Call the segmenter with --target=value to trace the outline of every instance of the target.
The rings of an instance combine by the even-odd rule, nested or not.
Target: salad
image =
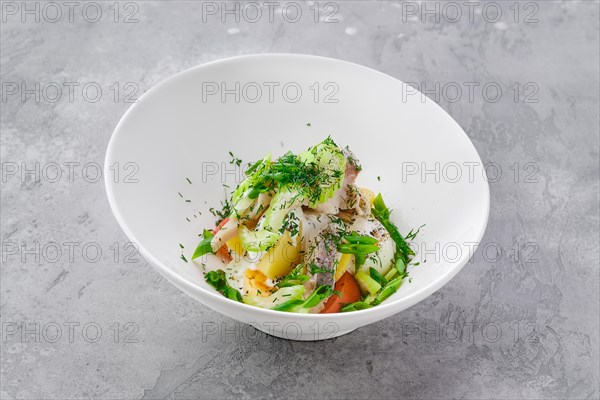
[[[301,313],[335,313],[365,309],[379,304],[396,292],[408,275],[407,268],[414,254],[407,242],[415,237],[419,230],[403,236],[390,219],[391,210],[387,208],[381,195],[356,185],[355,181],[362,168],[357,159],[348,147],[341,149],[330,137],[298,154],[287,153],[275,160],[269,155],[249,166],[242,181],[225,202],[215,230],[205,230],[191,259],[196,259],[210,253],[219,256],[223,266],[204,273],[206,281],[220,293],[229,299],[272,310]]]

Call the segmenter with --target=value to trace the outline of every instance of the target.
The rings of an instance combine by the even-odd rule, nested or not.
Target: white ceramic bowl
[[[119,169],[120,175],[104,174],[109,202],[116,219],[130,240],[138,244],[141,254],[170,282],[205,305],[275,336],[300,340],[318,340],[338,336],[397,313],[417,303],[441,288],[465,265],[484,232],[489,212],[489,190],[481,161],[473,145],[458,124],[438,105],[398,80],[372,69],[340,60],[296,54],[266,54],[237,57],[204,64],[173,76],[148,91],[126,113],[113,133],[106,155],[105,171]],[[329,134],[340,145],[349,145],[364,166],[357,184],[382,193],[402,233],[426,223],[416,241],[418,267],[409,268],[411,282],[406,281],[396,294],[379,306],[361,311],[336,314],[294,314],[258,308],[226,299],[205,283],[199,264],[181,260],[180,242],[188,259],[197,244],[201,229],[214,227],[215,218],[208,212],[209,207],[218,207],[225,196],[222,185],[225,181],[233,188],[240,177],[231,172],[229,150],[245,161],[255,161],[270,152],[277,156],[289,150],[298,152],[324,139]],[[207,263],[218,263],[217,258],[210,258]]]

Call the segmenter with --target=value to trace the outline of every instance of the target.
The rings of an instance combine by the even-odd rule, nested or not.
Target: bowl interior
[[[466,252],[481,238],[487,222],[489,194],[480,159],[470,140],[453,119],[438,106],[398,80],[373,70],[343,61],[300,55],[264,55],[233,58],[193,68],[162,82],[147,93],[127,112],[114,133],[107,153],[106,166],[120,170],[118,178],[106,175],[106,185],[112,208],[126,233],[161,272],[170,272],[187,283],[201,296],[213,291],[204,281],[200,264],[182,261],[179,243],[184,246],[183,254],[189,259],[204,228],[213,228],[215,217],[208,211],[212,207],[218,208],[225,197],[224,182],[233,189],[243,176],[241,169],[230,163],[229,151],[246,162],[257,160],[270,151],[275,158],[289,150],[298,152],[330,135],[340,145],[349,145],[364,167],[357,184],[381,193],[393,212],[393,219],[403,233],[425,224],[416,241],[420,266],[410,269],[412,282],[404,284],[388,302],[400,304],[406,299],[420,300],[451,278],[468,260]],[[463,176],[457,181],[456,170]]]

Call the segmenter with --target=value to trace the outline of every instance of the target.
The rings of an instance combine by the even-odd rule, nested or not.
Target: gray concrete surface
[[[329,23],[314,21],[314,5],[301,2],[302,18],[294,24],[294,9],[264,15],[255,23],[252,9],[237,24],[230,15],[221,23],[221,2],[205,6],[183,1],[75,4],[72,16],[60,1],[61,15],[43,3],[2,2],[1,45],[2,268],[1,273],[2,362],[1,399],[128,398],[340,398],[599,399],[599,21],[599,1],[498,2],[460,7],[462,15],[441,3],[426,3],[434,12],[423,22],[425,3],[339,2],[320,10],[319,18],[334,13]],[[422,84],[468,133],[484,161],[503,174],[492,181],[490,223],[479,251],[458,276],[436,294],[407,311],[334,340],[307,344],[274,339],[207,309],[163,280],[132,250],[109,210],[102,181],[94,182],[113,128],[127,108],[126,94],[139,95],[164,78],[195,65],[225,57],[260,52],[296,52],[336,57],[369,66],[408,82]],[[102,88],[102,96],[94,103],[96,84]],[[78,83],[69,99],[68,82]],[[62,175],[56,178],[55,162],[62,166]],[[464,90],[456,100],[456,85]],[[56,84],[64,90],[57,99]],[[496,4],[503,12],[498,22]],[[94,23],[99,8],[103,16]],[[96,262],[95,250],[103,251]]]

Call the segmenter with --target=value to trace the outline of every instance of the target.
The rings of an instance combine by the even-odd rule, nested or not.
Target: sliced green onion
[[[364,254],[355,254],[355,272],[358,272],[360,267],[366,262],[366,255]]]
[[[302,304],[304,301],[300,299],[293,299],[284,302],[270,309],[280,311],[288,311]]]
[[[314,290],[313,292],[306,300],[303,305],[303,308],[311,308],[317,305],[326,298],[332,295],[332,289],[330,285],[323,285]]]
[[[399,276],[388,283],[380,292],[372,303],[373,305],[377,305],[381,303],[395,293],[399,288],[404,280],[404,276]]]
[[[362,235],[360,235],[356,232],[352,232],[351,234],[347,235],[346,234],[343,238],[350,243],[355,244],[377,244],[378,240],[377,239],[370,236]]]
[[[400,257],[398,257],[395,263],[395,268],[401,275],[405,273],[406,268],[406,264],[402,258]]]
[[[391,280],[398,272],[399,271],[395,268],[391,268],[390,270],[384,277],[386,280],[387,281]]]
[[[371,244],[342,244],[338,247],[338,251],[343,253],[354,254],[358,253],[367,254],[375,252],[379,250],[378,246]]]
[[[410,256],[415,254],[413,251],[408,245],[405,240],[399,232],[397,228],[389,219],[391,212],[387,207],[384,202],[381,194],[378,194],[373,202],[372,213],[386,229],[396,244],[397,249],[406,265],[407,264]]]
[[[342,306],[341,311],[341,312],[345,312],[361,310],[367,309],[371,307],[371,305],[366,302],[360,301],[358,302],[352,303]]]
[[[376,281],[363,271],[359,271],[355,274],[355,278],[359,284],[364,290],[369,292],[369,293],[373,294],[377,292],[382,288],[381,284]]]
[[[370,294],[366,296],[362,299],[362,301],[368,304],[372,304],[372,303],[375,299],[376,298],[378,293],[374,293],[376,294]]]
[[[365,236],[361,236],[353,232],[353,234],[343,237],[350,243],[345,243],[338,245],[337,249],[340,253],[347,254],[353,254],[355,257],[355,271],[358,271],[360,267],[365,263],[367,255],[378,251],[380,246],[368,243],[359,243],[362,242],[373,242],[374,239],[376,243],[378,243],[376,239]]]
[[[263,159],[256,161],[253,165],[248,168],[245,172],[246,175],[250,175],[263,163]]]
[[[309,280],[310,278],[308,275],[300,274],[293,276],[289,275],[285,277],[279,282],[275,285],[280,288],[284,287],[288,287],[293,286],[300,285]]]
[[[372,278],[382,286],[382,287],[386,285],[387,281],[375,268],[371,267],[369,269],[369,274],[371,278]]]

